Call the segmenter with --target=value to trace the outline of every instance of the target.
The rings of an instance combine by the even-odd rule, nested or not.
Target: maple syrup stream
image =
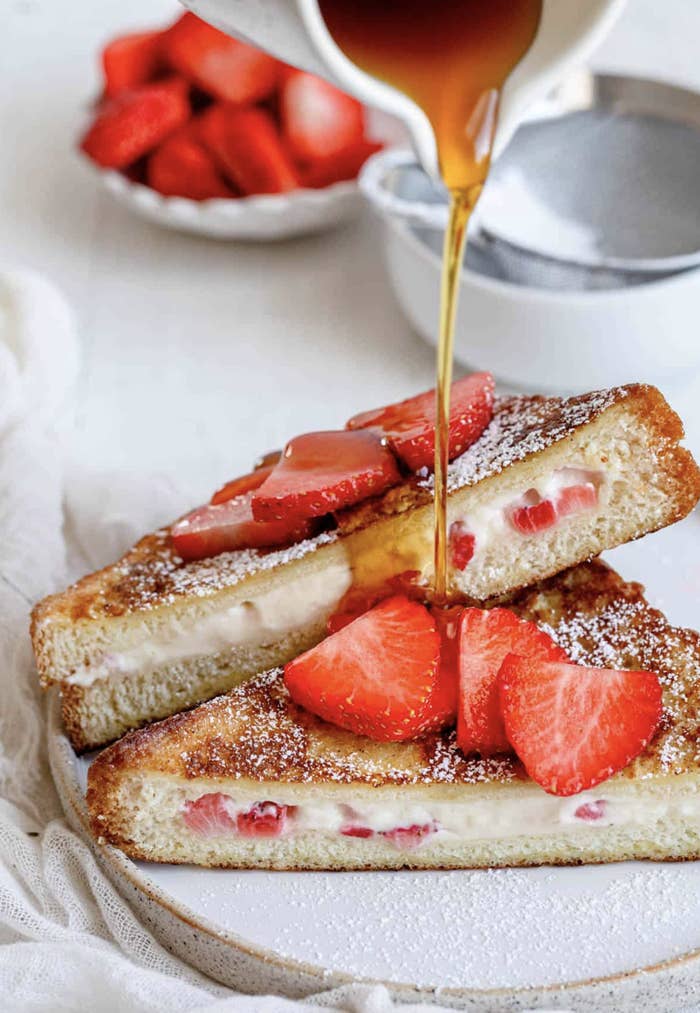
[[[464,254],[469,220],[482,189],[480,185],[465,191],[456,191],[451,194],[450,215],[445,235],[441,284],[439,335],[437,354],[436,398],[436,432],[434,478],[435,533],[434,538],[434,594],[437,602],[445,602],[447,598],[448,540],[447,521],[447,484],[449,457],[449,434],[450,394],[452,378],[454,331],[458,301],[459,277]]]
[[[539,26],[543,0],[319,0],[319,8],[334,42],[356,66],[409,96],[426,113],[435,134],[441,175],[450,194],[450,210],[444,245],[437,361],[434,491],[435,522],[433,599],[444,604],[448,598],[447,472],[449,459],[449,425],[454,333],[459,285],[469,220],[488,174],[502,86],[532,44]]]

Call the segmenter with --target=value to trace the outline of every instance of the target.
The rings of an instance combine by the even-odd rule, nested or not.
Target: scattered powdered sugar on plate
[[[670,868],[626,864],[582,869],[491,870],[466,872],[374,873],[237,873],[221,879],[221,890],[201,898],[202,913],[285,957],[353,975],[429,987],[478,989],[548,985],[616,974],[691,951],[700,939],[700,910],[696,901],[700,870],[696,864]]]

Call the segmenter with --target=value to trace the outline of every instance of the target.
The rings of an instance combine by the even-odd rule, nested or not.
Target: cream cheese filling
[[[65,681],[78,685],[88,685],[100,678],[132,674],[190,658],[216,654],[234,646],[246,647],[263,646],[327,618],[339,603],[351,584],[351,571],[348,562],[336,562],[324,568],[297,578],[291,587],[281,583],[256,597],[194,620],[170,621],[166,633],[119,652],[106,653],[101,660],[79,669]]]
[[[667,820],[700,823],[700,793],[671,798],[629,796],[606,794],[604,788],[563,799],[534,790],[522,798],[474,800],[463,803],[441,802],[425,805],[406,802],[349,805],[320,800],[295,805],[277,800],[274,805],[289,809],[280,826],[280,837],[303,833],[341,834],[358,838],[386,837],[397,847],[428,847],[431,842],[447,835],[464,840],[484,840],[544,835],[580,830],[593,830],[616,826],[646,825]],[[232,822],[214,830],[214,837],[237,833],[235,822],[238,816],[251,811],[250,801],[242,803],[230,796],[221,795],[221,803]]]
[[[495,499],[488,503],[474,508],[464,515],[450,515],[449,522],[460,521],[475,538],[475,558],[497,540],[523,537],[517,533],[509,522],[509,510],[523,504],[528,493],[534,492],[540,500],[555,499],[562,490],[585,484],[592,484],[597,488],[599,507],[605,505],[613,477],[607,470],[578,467],[565,467],[559,469],[519,493],[506,495]]]

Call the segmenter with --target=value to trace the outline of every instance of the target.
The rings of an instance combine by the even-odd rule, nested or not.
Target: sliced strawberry
[[[380,835],[387,839],[401,850],[414,850],[421,845],[426,838],[433,835],[439,829],[437,823],[433,822],[424,824],[414,824],[409,826],[396,828],[389,831],[382,831]]]
[[[163,69],[163,40],[165,33],[158,30],[124,35],[111,40],[104,48],[102,54],[102,62],[104,77],[104,98],[112,98],[120,92],[147,84]]]
[[[147,182],[150,187],[165,196],[178,196],[197,201],[219,198],[232,198],[236,196],[232,188],[225,183],[207,149],[201,144],[195,129],[189,124],[168,138],[150,155],[147,167]]]
[[[370,428],[384,433],[394,451],[409,469],[416,471],[422,468],[434,468],[436,414],[435,391],[431,390],[401,402],[386,407],[356,415],[348,421],[346,428],[353,430]],[[478,373],[463,378],[452,383],[449,429],[449,460],[460,455],[479,438],[490,421],[493,413],[494,381],[490,373]]]
[[[244,194],[284,193],[296,189],[301,185],[298,172],[282,143],[276,126],[271,116],[264,109],[254,108],[239,109],[235,106],[213,105],[202,115],[200,122],[200,136],[224,174]]]
[[[463,571],[472,559],[476,548],[476,537],[469,529],[466,523],[462,521],[455,521],[450,526],[448,538],[450,563],[456,570]]]
[[[498,677],[501,666],[506,656],[512,652],[535,662],[569,662],[566,653],[543,631],[535,624],[519,618],[506,608],[486,610],[468,608],[463,611],[460,624],[459,645],[459,685],[460,701],[457,725],[457,743],[466,754],[477,752],[484,756],[510,751],[510,745],[501,713]]]
[[[215,492],[210,502],[214,505],[225,502],[259,488],[272,472],[273,465],[261,467],[246,475],[231,480]]]
[[[229,808],[232,801],[229,796],[218,792],[206,794],[195,800],[185,802],[183,810],[183,819],[189,829],[203,837],[211,837],[234,831],[236,827],[236,821],[230,814]]]
[[[257,102],[266,98],[275,91],[279,77],[279,62],[272,56],[227,35],[188,12],[184,14],[167,32],[164,44],[166,56],[172,67],[214,98],[241,105]]]
[[[339,182],[355,179],[368,158],[382,149],[383,145],[379,142],[374,142],[363,139],[331,157],[316,160],[301,167],[300,173],[303,186],[311,188],[323,188]]]
[[[598,490],[592,482],[587,482],[561,489],[553,498],[539,500],[537,494],[534,490],[526,495],[525,499],[538,500],[530,504],[526,503],[508,510],[508,518],[512,526],[522,534],[527,535],[549,529],[563,517],[595,508],[598,503]]]
[[[280,836],[284,831],[288,822],[293,816],[296,810],[296,806],[279,805],[271,801],[257,802],[246,813],[239,813],[236,819],[236,825],[238,833],[247,837],[267,838]]]
[[[261,455],[255,462],[253,467],[254,471],[273,466],[278,463],[282,455],[282,450],[273,450]]]
[[[561,489],[556,498],[556,511],[559,518],[597,508],[598,503],[598,489],[593,483],[584,483]]]
[[[530,777],[550,794],[569,796],[593,787],[624,768],[643,751],[655,732],[662,714],[662,692],[658,677],[651,672],[596,669],[563,663],[550,663],[511,654],[504,661],[499,678],[502,709],[507,736]]]
[[[290,519],[285,521],[261,522],[255,520],[252,515],[250,493],[222,503],[199,507],[175,523],[171,530],[174,547],[183,560],[188,561],[211,557],[224,552],[247,548],[266,548],[294,543],[309,537],[314,531],[309,522]]]
[[[295,438],[288,443],[282,457],[262,486],[253,493],[252,505],[254,517],[260,520],[277,520],[290,517],[305,518],[320,516],[352,505],[381,492],[400,481],[400,475],[393,455],[372,432],[327,431],[307,434]]]
[[[386,600],[285,667],[284,679],[292,699],[298,704],[327,721],[356,733],[381,741],[402,741],[414,737],[420,730],[424,707],[435,686],[440,645],[435,623],[425,607],[404,597],[397,596]]]
[[[342,92],[325,80],[302,70],[285,74],[281,90],[280,104],[283,135],[294,157],[301,162],[327,161],[334,158],[363,141],[364,131],[364,114],[362,105],[355,99]]]
[[[123,169],[154,149],[170,134],[185,123],[190,117],[187,85],[180,79],[171,78],[166,81],[147,85],[121,93],[101,106],[92,124],[81,141],[81,149],[96,163],[106,168]]]

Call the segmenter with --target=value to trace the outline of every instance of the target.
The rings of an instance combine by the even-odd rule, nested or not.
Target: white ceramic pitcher
[[[357,68],[334,43],[319,11],[318,0],[182,0],[185,6],[226,33],[240,37],[292,64],[315,72],[333,81],[365,103],[397,116],[407,124],[421,164],[433,177],[438,175],[435,138],[427,117],[408,97]],[[534,43],[509,79],[503,91],[494,151],[496,157],[512,135],[531,104],[544,96],[575,66],[585,60],[614,22],[626,0],[544,0],[541,23]]]

